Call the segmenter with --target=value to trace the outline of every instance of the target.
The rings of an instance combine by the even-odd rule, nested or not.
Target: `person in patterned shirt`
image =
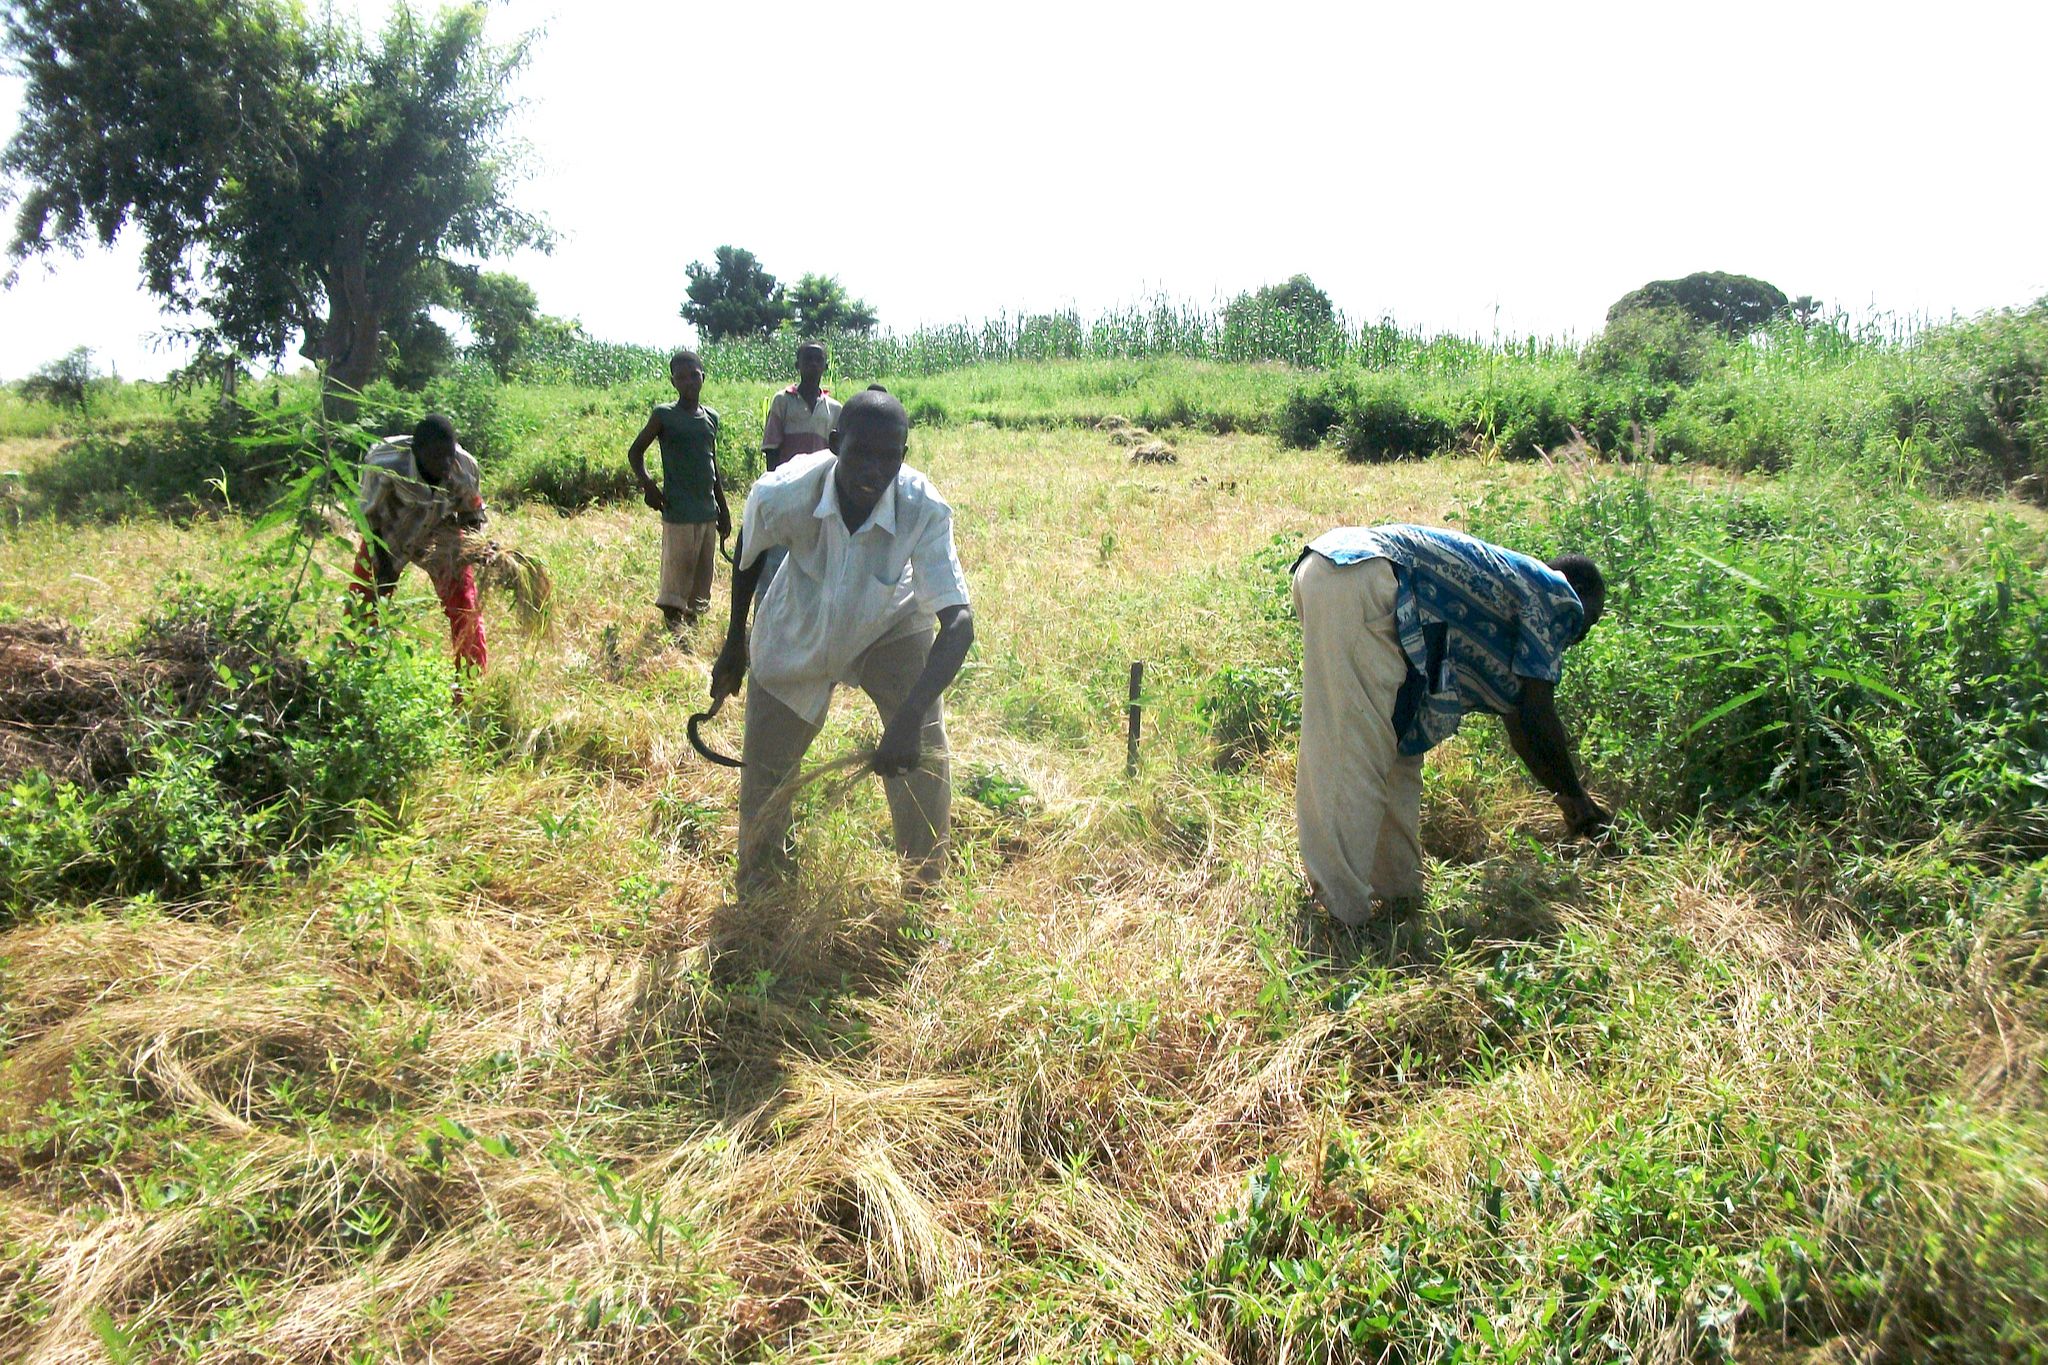
[[[477,461],[458,443],[451,419],[437,414],[423,418],[410,435],[394,435],[376,443],[366,454],[358,492],[358,507],[370,534],[359,547],[351,587],[358,610],[367,610],[392,593],[406,564],[417,564],[428,576],[450,624],[454,655],[460,667],[480,673],[486,668],[487,653],[473,568],[461,559],[460,533],[486,525]]]
[[[1296,801],[1303,864],[1313,892],[1336,919],[1353,926],[1369,919],[1375,901],[1404,901],[1421,895],[1420,801],[1422,756],[1457,730],[1465,713],[1479,709],[1501,716],[1514,749],[1538,783],[1554,794],[1571,834],[1596,834],[1610,818],[1581,784],[1553,698],[1565,651],[1582,639],[1604,610],[1605,584],[1598,567],[1581,555],[1562,555],[1547,564],[1456,531],[1399,524],[1335,529],[1309,544],[1295,564],[1291,591],[1303,631],[1304,671]]]

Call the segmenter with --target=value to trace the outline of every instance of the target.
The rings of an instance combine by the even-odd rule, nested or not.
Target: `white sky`
[[[556,253],[500,262],[533,282],[545,311],[578,318],[596,336],[665,346],[682,338],[683,267],[727,242],[750,248],[783,280],[813,270],[837,275],[893,328],[1074,305],[1086,315],[1160,292],[1202,303],[1306,270],[1349,316],[1469,332],[1591,334],[1611,300],[1644,281],[1709,268],[1747,273],[1852,309],[1941,316],[2027,302],[2048,292],[2048,178],[2040,174],[2039,54],[2048,50],[2048,4],[1755,4],[1190,4],[680,5],[671,0],[499,0],[490,12],[495,37],[545,27],[520,89],[537,171],[518,196],[560,232]],[[156,374],[177,362],[148,341],[161,326],[130,249],[29,266],[0,304],[0,376],[17,376],[80,343],[130,375]],[[14,131],[20,82],[0,80],[0,133]],[[377,20],[386,0],[334,0]]]

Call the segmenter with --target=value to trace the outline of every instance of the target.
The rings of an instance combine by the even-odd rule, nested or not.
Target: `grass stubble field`
[[[1986,1360],[2048,1357],[2048,1128],[2042,1116],[2048,959],[2037,877],[1968,880],[1971,910],[1900,930],[1870,924],[1823,831],[1803,858],[1726,823],[1633,818],[1606,848],[1560,842],[1556,815],[1483,721],[1431,758],[1424,808],[1432,892],[1417,922],[1349,941],[1302,909],[1286,742],[1222,770],[1197,698],[1220,671],[1291,648],[1272,547],[1338,523],[1451,520],[1489,491],[1564,476],[1472,457],[1361,467],[1255,435],[1175,433],[1179,464],[1145,467],[1091,429],[1008,430],[974,424],[917,430],[911,457],[953,502],[978,622],[977,650],[950,697],[958,870],[935,900],[900,900],[876,783],[802,818],[801,880],[775,905],[731,903],[736,778],[692,758],[681,721],[701,704],[724,609],[679,648],[655,629],[655,523],[641,510],[510,508],[498,531],[553,567],[561,604],[552,638],[522,638],[493,604],[494,672],[472,704],[502,738],[447,759],[404,808],[298,874],[191,901],[137,897],[28,916],[0,936],[0,1356],[27,1361],[1166,1360]],[[25,522],[0,533],[0,590],[11,609],[118,638],[149,610],[167,572],[231,573],[240,519]],[[1876,860],[1867,875],[1944,887],[1969,850],[1946,845]],[[1121,730],[1125,670],[1148,662],[1143,771],[1125,779]],[[814,762],[874,732],[858,698],[843,697]],[[415,575],[402,608],[425,639],[441,624]],[[1643,480],[1739,486],[1738,477],[1659,469]],[[14,468],[48,457],[54,442],[13,441]]]

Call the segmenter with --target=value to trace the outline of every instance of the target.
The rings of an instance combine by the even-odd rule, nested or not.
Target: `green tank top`
[[[682,411],[677,403],[656,405],[652,415],[659,424],[659,441],[662,457],[664,505],[662,517],[665,522],[682,524],[712,522],[717,519],[717,503],[713,492],[718,414],[706,406],[694,412]]]

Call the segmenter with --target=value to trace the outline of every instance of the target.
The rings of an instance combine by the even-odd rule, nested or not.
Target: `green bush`
[[[612,449],[595,451],[579,446],[557,445],[512,463],[495,473],[494,487],[509,500],[535,500],[564,511],[576,511],[605,502],[637,498],[638,491],[622,452]],[[658,455],[652,461],[658,467]]]
[[[404,635],[373,629],[317,644],[308,640],[287,596],[275,588],[238,593],[185,586],[175,589],[165,610],[145,625],[131,649],[135,658],[153,663],[172,681],[136,701],[125,775],[93,787],[34,773],[15,781],[0,800],[0,910],[12,914],[57,898],[150,892],[183,895],[263,865],[301,860],[355,829],[365,806],[393,809],[421,770],[445,751],[450,678],[445,663]]]
[[[1504,364],[1479,372],[1460,394],[1458,425],[1468,439],[1490,447],[1509,459],[1524,460],[1566,447],[1580,432],[1587,406],[1581,384],[1567,369],[1519,364]]]
[[[1411,376],[1391,372],[1360,377],[1356,400],[1343,415],[1341,448],[1346,459],[1356,462],[1373,462],[1430,456],[1452,447],[1458,433],[1457,421],[1436,390]]]
[[[1700,380],[1717,359],[1719,344],[1714,332],[1674,308],[1651,308],[1629,313],[1611,322],[1585,351],[1582,364],[1589,373],[1606,379],[1629,378],[1667,389],[1682,388]]]
[[[1602,781],[1623,787],[1628,805],[1652,820],[1715,811],[1744,818],[1794,813],[1841,822],[1884,845],[1923,840],[1944,826],[1967,826],[1995,845],[2036,853],[2048,849],[2048,690],[2048,602],[2041,591],[2042,544],[2021,524],[1992,517],[1954,525],[1917,501],[1799,479],[1761,491],[1726,493],[1624,474],[1579,484],[1556,481],[1537,505],[1519,496],[1491,496],[1467,511],[1472,532],[1539,556],[1574,549],[1600,561],[1610,583],[1608,616],[1569,657],[1566,696],[1586,755]]]
[[[1362,398],[1356,373],[1340,369],[1294,389],[1284,401],[1275,422],[1275,433],[1283,443],[1292,447],[1306,449],[1320,444],[1332,430],[1341,426],[1347,414],[1358,406]]]
[[[167,418],[145,423],[121,435],[95,427],[23,473],[22,488],[30,512],[60,516],[112,519],[158,512],[182,515],[227,506],[256,511],[267,505],[278,483],[296,469],[297,434],[270,439],[251,429],[243,411],[194,400]]]
[[[421,396],[424,410],[443,413],[453,420],[463,446],[481,459],[503,454],[513,447],[512,433],[506,429],[501,410],[502,385],[493,371],[484,362],[468,361],[428,381]]]
[[[1970,401],[1959,405],[1957,443],[1987,452],[2006,482],[2031,475],[2048,478],[2048,299],[2023,310],[2002,310],[1936,333],[1929,348],[1956,363]]]

